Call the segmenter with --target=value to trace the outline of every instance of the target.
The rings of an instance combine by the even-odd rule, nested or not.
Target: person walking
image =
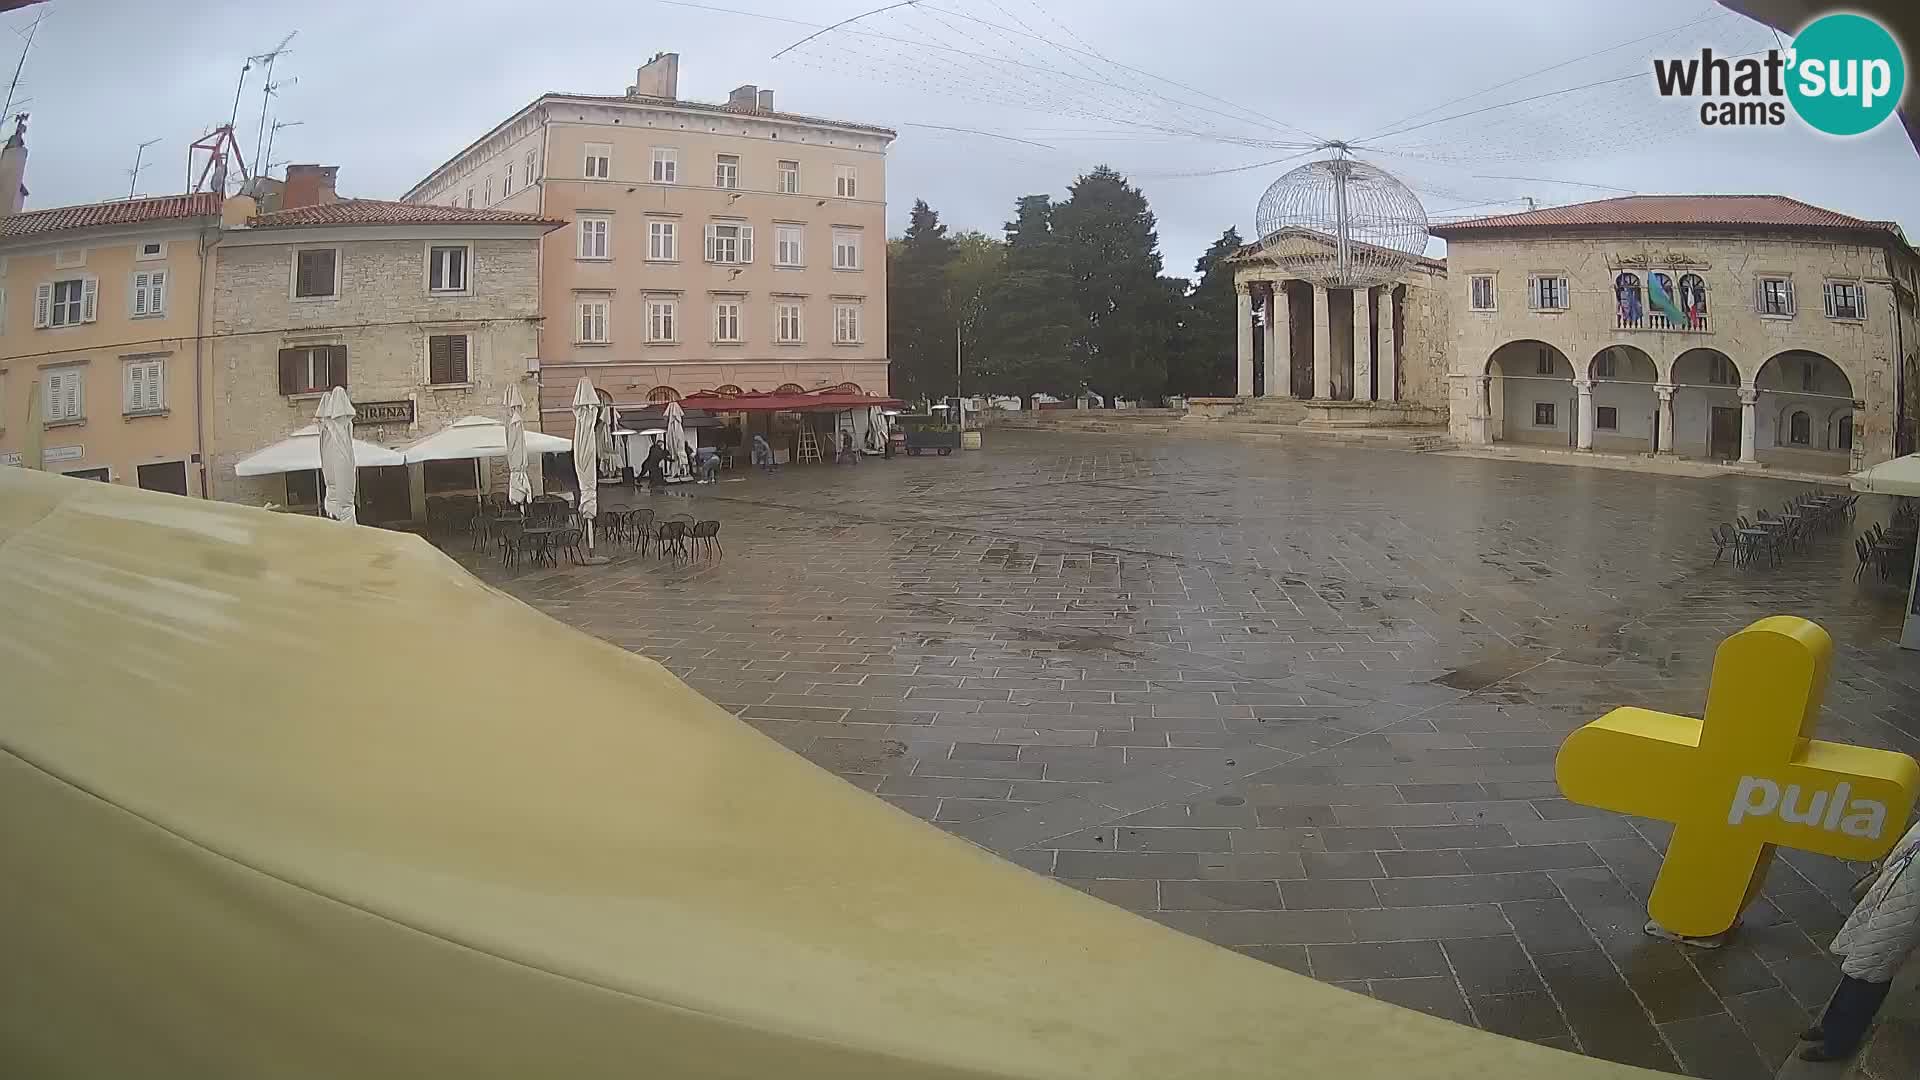
[[[1815,1062],[1839,1060],[1854,1054],[1887,995],[1894,977],[1916,945],[1920,945],[1920,869],[1913,866],[1920,853],[1920,823],[1907,832],[1884,861],[1879,872],[1835,938],[1831,950],[1842,958],[1842,980],[1833,994],[1820,1021],[1801,1036],[1814,1044],[1801,1050],[1800,1059]]]
[[[850,430],[842,431],[842,439],[839,459],[841,463],[857,465],[859,461],[859,453],[854,444],[853,435]]]
[[[764,435],[757,433],[752,435],[751,450],[752,463],[767,472],[772,472],[776,466],[774,454]]]

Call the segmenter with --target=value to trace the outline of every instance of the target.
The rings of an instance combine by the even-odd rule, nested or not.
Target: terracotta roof
[[[562,226],[566,222],[521,212],[363,199],[344,199],[333,202],[258,215],[249,222],[252,228],[265,228],[364,225],[542,225],[551,228]]]
[[[1765,228],[1882,231],[1900,237],[1898,226],[1891,222],[1861,219],[1778,195],[1637,195],[1432,225],[1430,233],[1441,237],[1509,229],[1542,229],[1603,226],[1719,226]]]
[[[0,218],[0,240],[14,240],[71,230],[103,226],[125,225],[216,216],[220,215],[222,199],[218,193],[197,193],[95,203],[31,211]]]
[[[1273,257],[1267,248],[1268,243],[1290,236],[1304,236],[1332,248],[1336,240],[1333,235],[1318,230],[1301,227],[1292,227],[1279,230],[1269,235],[1266,239],[1245,244],[1225,259],[1226,263],[1247,264],[1273,261]],[[1444,273],[1447,268],[1446,260],[1442,258],[1436,259],[1423,254],[1412,257],[1416,265]],[[1358,247],[1373,250],[1388,250],[1360,241],[1352,241]]]
[[[897,407],[903,403],[897,399],[866,394],[844,393],[827,391],[810,393],[748,393],[723,397],[706,394],[694,394],[681,399],[682,409],[698,409],[718,413],[774,411],[846,411],[858,408]]]

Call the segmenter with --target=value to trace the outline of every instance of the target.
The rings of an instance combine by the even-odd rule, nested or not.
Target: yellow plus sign
[[[1574,732],[1559,749],[1555,773],[1564,795],[1574,802],[1671,822],[1675,828],[1649,903],[1649,914],[1662,928],[1687,937],[1706,937],[1729,930],[1763,878],[1776,845],[1862,861],[1879,858],[1898,840],[1920,784],[1920,765],[1906,754],[1812,739],[1827,681],[1832,640],[1822,627],[1801,618],[1778,616],[1760,620],[1724,641],[1715,655],[1704,720],[1624,706]]]

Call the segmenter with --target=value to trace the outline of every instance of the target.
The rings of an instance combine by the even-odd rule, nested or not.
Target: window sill
[[[476,384],[469,382],[450,383],[440,384],[426,384],[426,389],[430,391],[457,390],[471,390]]]
[[[123,419],[134,419],[154,417],[164,417],[170,415],[170,410],[164,406],[160,408],[123,411]]]
[[[773,263],[772,266],[776,269],[805,270],[805,263]]]
[[[299,303],[312,303],[333,302],[339,299],[337,292],[336,294],[316,296],[295,296],[291,297],[292,302]]]
[[[79,417],[75,418],[66,418],[47,420],[43,422],[43,430],[49,430],[60,428],[77,428],[86,426],[86,417]]]
[[[611,341],[575,341],[573,344],[578,347],[593,348],[603,348],[611,345]]]
[[[1860,325],[1864,324],[1866,320],[1863,316],[1850,316],[1830,315],[1826,317],[1833,322]]]
[[[1531,313],[1543,315],[1558,315],[1565,314],[1571,309],[1565,308],[1554,309],[1536,308],[1529,308]]]
[[[660,347],[677,346],[683,344],[677,339],[655,339],[644,342],[648,346]]]
[[[741,347],[746,343],[742,340],[726,339],[712,339],[709,344],[715,346]]]
[[[129,318],[133,320],[144,320],[160,318],[164,318],[167,313],[164,310],[160,311],[150,311],[145,313],[129,315]]]
[[[863,346],[865,342],[857,341],[837,341],[833,343],[835,348],[850,348]]]
[[[803,340],[780,340],[773,343],[776,347],[782,346],[789,347],[802,347],[807,343]]]
[[[676,265],[681,261],[676,258],[648,257],[642,261],[651,264]]]
[[[471,298],[474,294],[472,290],[434,290],[430,289],[427,294],[431,298]]]
[[[590,256],[576,256],[576,262],[603,263],[610,263],[614,260],[609,256],[594,257]]]
[[[315,390],[283,395],[289,403],[315,401],[325,396],[326,390]]]
[[[1485,315],[1493,315],[1498,314],[1498,308],[1469,308],[1470,314]]]
[[[1779,321],[1783,322],[1793,320],[1796,316],[1792,313],[1778,313],[1756,312],[1757,317],[1764,320]]]
[[[832,268],[837,272],[862,272],[863,268],[856,266],[849,267],[843,266],[836,266]]]

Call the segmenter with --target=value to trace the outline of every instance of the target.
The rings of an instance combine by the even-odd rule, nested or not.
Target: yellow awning
[[[646,660],[564,627],[481,584],[417,537],[15,470],[0,470],[0,821],[0,1062],[15,1077],[343,1078],[1055,1078],[1448,1077],[1527,1080],[1654,1075],[1482,1033],[1341,991],[1183,936],[1019,869],[877,801],[765,739]]]

